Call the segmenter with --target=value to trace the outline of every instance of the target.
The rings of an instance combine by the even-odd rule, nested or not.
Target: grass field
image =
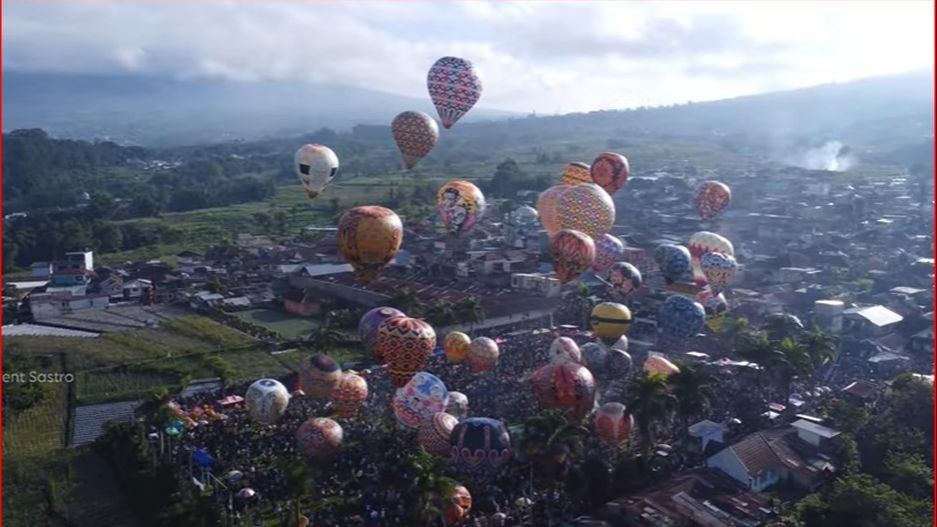
[[[313,318],[295,316],[280,310],[270,309],[254,309],[232,313],[239,318],[254,325],[260,326],[277,333],[286,339],[297,339],[311,332],[319,326],[319,322]]]

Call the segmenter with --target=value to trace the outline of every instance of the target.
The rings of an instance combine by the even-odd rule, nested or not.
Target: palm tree
[[[803,331],[803,326],[798,319],[788,314],[775,314],[768,317],[764,326],[768,339],[774,341],[781,341],[785,338],[797,338]]]
[[[626,407],[634,415],[644,449],[651,449],[655,444],[657,423],[665,420],[676,406],[676,398],[670,391],[665,374],[651,373],[639,378],[628,386]]]
[[[784,403],[788,400],[791,392],[790,385],[792,378],[796,376],[802,378],[806,378],[810,376],[817,370],[813,359],[809,354],[806,348],[798,342],[792,338],[786,337],[779,344],[777,352],[783,356],[780,369],[782,385],[784,389]]]
[[[580,425],[570,423],[563,411],[556,410],[550,410],[529,418],[522,425],[518,440],[519,452],[522,458],[531,464],[531,471],[535,466],[540,472],[547,473],[551,472],[555,475],[561,472],[563,467],[568,466],[571,460],[580,457],[584,451],[584,440],[590,435],[589,430]]]
[[[426,309],[424,314],[428,322],[434,326],[445,326],[453,323],[456,319],[452,304],[444,299],[438,299]]]
[[[740,342],[748,333],[750,327],[749,322],[746,318],[742,317],[735,318],[727,316],[718,334],[718,338],[728,350],[733,351],[737,348]]]
[[[591,296],[591,290],[586,284],[580,283],[574,292],[567,297],[567,304],[566,308],[570,314],[577,322],[581,328],[586,329],[589,327],[589,318],[594,305]]]
[[[759,335],[749,335],[740,340],[740,344],[736,351],[736,355],[742,359],[756,364],[760,367],[756,380],[757,384],[754,391],[762,398],[766,395],[770,397],[773,393],[773,386],[788,367],[784,355],[776,349],[774,344],[764,337]]]
[[[679,435],[686,434],[690,419],[698,416],[703,413],[710,403],[711,389],[710,385],[712,380],[708,372],[688,363],[678,361],[674,364],[679,368],[680,372],[671,376],[668,380],[672,394],[676,399],[676,412],[682,422],[682,428]]]
[[[300,501],[303,496],[308,495],[311,491],[311,482],[312,474],[307,464],[283,460],[278,468],[286,475],[286,490],[293,503],[293,515],[296,527],[300,526]]]
[[[432,455],[421,448],[410,458],[412,470],[411,488],[419,497],[417,514],[420,521],[427,525],[434,523],[443,524],[443,516],[447,502],[457,484],[455,480],[443,475],[447,463],[443,459]]]
[[[812,361],[816,370],[835,359],[837,354],[838,342],[835,336],[834,336],[818,326],[814,326],[811,330],[807,332],[802,336],[801,341]]]
[[[473,295],[462,301],[460,305],[460,312],[464,313],[472,324],[484,321],[485,317],[484,311],[481,303],[476,296]]]

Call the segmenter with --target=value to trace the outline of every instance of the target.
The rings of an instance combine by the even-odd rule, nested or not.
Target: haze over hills
[[[3,76],[4,131],[20,128],[42,128],[58,138],[101,139],[152,146],[166,146],[303,134],[325,127],[342,131],[360,123],[386,125],[401,110],[416,109],[437,115],[427,96],[419,94],[411,98],[351,87],[268,82],[247,83],[201,80],[170,80],[158,77],[7,73]],[[918,72],[717,101],[650,108],[615,110],[534,118],[485,108],[483,102],[450,132],[454,136],[504,136],[511,139],[534,135],[540,140],[601,134],[622,137],[634,133],[729,138],[781,154],[787,150],[819,147],[829,140],[884,151],[924,141],[933,134],[933,72]]]

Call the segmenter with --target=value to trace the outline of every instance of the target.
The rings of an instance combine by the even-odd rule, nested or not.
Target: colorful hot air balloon
[[[603,302],[595,306],[591,312],[590,321],[593,333],[605,343],[610,345],[615,342],[628,331],[632,318],[630,310],[625,306],[621,304],[609,302]]]
[[[582,363],[582,355],[579,347],[574,340],[568,337],[557,337],[551,344],[549,352],[551,362],[556,363],[569,362]]]
[[[471,344],[471,340],[469,336],[461,332],[455,331],[448,334],[445,338],[443,344],[444,351],[447,359],[450,363],[461,363],[467,356]]]
[[[460,419],[467,418],[469,406],[469,402],[468,398],[464,393],[456,391],[449,391],[449,399],[446,407],[445,412]]]
[[[597,435],[611,445],[619,445],[628,438],[634,428],[634,419],[632,415],[627,413],[625,405],[617,402],[608,402],[599,407],[596,412],[594,419],[594,424]]]
[[[383,363],[383,357],[377,354],[376,344],[379,325],[386,319],[396,316],[403,316],[404,313],[394,308],[385,306],[372,309],[363,315],[359,322],[358,329],[359,338],[366,349],[377,356],[378,362]]]
[[[689,240],[688,246],[691,256],[691,263],[694,280],[699,287],[707,284],[706,279],[700,266],[700,259],[702,255],[708,252],[718,252],[730,256],[734,256],[734,248],[729,240],[717,234],[706,231],[701,231],[692,235]]]
[[[688,249],[680,245],[668,244],[662,244],[657,247],[654,252],[654,258],[660,269],[663,276],[668,284],[676,281],[691,270],[691,255]]]
[[[630,174],[629,164],[626,158],[621,154],[605,152],[595,158],[590,167],[590,171],[593,182],[599,185],[611,196],[624,186]]]
[[[612,295],[618,298],[623,298],[628,296],[642,286],[642,276],[639,270],[635,266],[627,262],[621,261],[613,264],[609,270],[608,279]]]
[[[406,111],[399,114],[392,120],[391,129],[394,139],[401,153],[406,168],[411,169],[435,147],[439,134],[438,126],[435,120],[423,112],[415,111]]]
[[[694,198],[694,204],[700,216],[704,220],[708,220],[717,215],[728,206],[731,200],[731,192],[728,186],[718,181],[705,181],[700,184],[696,190]]]
[[[680,372],[678,367],[661,355],[653,354],[648,357],[643,366],[643,370],[649,374],[662,374],[669,377]]]
[[[335,153],[328,147],[317,144],[308,144],[299,148],[294,157],[294,164],[297,175],[306,192],[310,199],[317,197],[334,177],[339,166],[339,161]]]
[[[477,186],[467,181],[453,180],[441,186],[437,194],[437,208],[443,223],[451,235],[458,235],[471,229],[484,214],[486,204],[484,196]]]
[[[338,387],[332,392],[331,401],[336,410],[337,415],[341,417],[351,417],[366,399],[368,395],[368,386],[366,380],[362,377],[358,375],[350,373],[343,374],[342,380]]]
[[[290,396],[284,385],[273,379],[260,379],[249,386],[244,398],[246,407],[249,415],[253,421],[266,425],[274,424],[285,412],[289,403]]]
[[[300,426],[296,433],[297,447],[300,453],[310,458],[320,460],[331,458],[339,452],[343,439],[343,429],[336,421],[326,418],[310,418]]]
[[[472,503],[472,499],[471,495],[466,487],[459,485],[454,488],[449,498],[449,502],[445,509],[445,521],[447,525],[457,525],[463,521],[470,511]]]
[[[404,386],[396,391],[392,404],[395,416],[400,423],[411,428],[419,428],[422,421],[438,412],[444,412],[448,402],[449,393],[444,383],[437,376],[422,371],[416,373]]]
[[[472,63],[465,59],[447,56],[439,59],[431,66],[427,78],[427,84],[430,96],[438,112],[444,128],[449,129],[466,113],[476,104],[482,93],[482,83]]]
[[[328,398],[340,384],[342,380],[342,371],[340,365],[329,356],[322,354],[317,354],[305,359],[298,369],[298,374],[300,385],[304,393],[312,397],[320,399]]]
[[[719,293],[732,279],[736,275],[737,263],[733,256],[717,252],[706,252],[700,258],[700,267],[702,272],[708,283],[715,293]]]
[[[561,182],[563,185],[572,186],[582,183],[591,183],[593,182],[590,171],[590,165],[579,162],[573,162],[566,165],[561,177]]]
[[[475,417],[463,420],[454,428],[450,436],[450,453],[455,468],[461,473],[473,481],[482,482],[495,475],[500,467],[510,460],[512,450],[509,432],[502,422],[491,418]]]
[[[435,332],[429,324],[421,320],[403,316],[388,318],[380,324],[378,334],[377,349],[387,363],[391,378],[395,386],[402,387],[413,377],[415,373],[423,369],[426,361],[436,347],[436,337]]]
[[[548,364],[535,371],[531,377],[531,381],[534,394],[544,408],[556,408],[568,411],[571,420],[579,420],[593,408],[595,397],[595,380],[589,369],[580,364],[568,362],[566,363],[554,363]]]
[[[596,256],[592,266],[592,270],[597,273],[601,273],[607,270],[624,256],[625,250],[625,245],[619,238],[610,234],[606,233],[595,240],[596,250]]]
[[[418,436],[418,440],[421,446],[429,453],[439,456],[446,456],[450,455],[450,449],[449,438],[453,429],[458,424],[459,420],[454,416],[444,412],[438,412],[423,420],[419,427]]]
[[[339,248],[345,259],[351,264],[360,283],[367,284],[373,281],[378,275],[383,267],[393,259],[402,243],[403,235],[403,227],[400,219],[392,210],[377,206],[364,206],[353,208],[345,212],[341,217],[338,228],[338,242]]]
[[[675,344],[698,333],[703,327],[705,320],[705,312],[703,307],[692,299],[681,295],[670,295],[660,307],[657,316],[657,325],[661,332],[661,337],[666,343]]]
[[[706,325],[712,332],[718,332],[721,328],[728,306],[726,299],[722,293],[715,293],[711,288],[704,288],[697,296],[697,300],[704,308],[706,316]]]
[[[568,188],[560,198],[558,208],[560,224],[563,229],[570,229],[580,231],[594,239],[598,239],[609,231],[614,224],[616,211],[614,203],[609,195],[597,185],[593,183],[583,183]]]
[[[550,255],[554,265],[554,269],[560,282],[564,284],[573,280],[590,267],[595,257],[595,246],[593,240],[587,235],[575,230],[562,229],[550,238]]]
[[[470,368],[473,373],[480,373],[491,369],[496,365],[500,355],[500,351],[497,343],[493,340],[487,337],[478,337],[471,342],[468,354],[468,363]]]
[[[558,185],[549,188],[542,192],[538,197],[536,208],[538,212],[539,218],[545,230],[552,236],[562,229],[559,214],[559,206],[560,200],[565,191],[572,187],[564,185]]]

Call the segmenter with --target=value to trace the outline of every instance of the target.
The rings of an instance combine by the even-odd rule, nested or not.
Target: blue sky
[[[424,95],[426,70],[438,56],[455,55],[475,61],[486,84],[481,106],[526,112],[554,113],[715,99],[933,67],[933,2],[921,0],[857,1],[612,2],[484,2],[357,1],[272,3],[256,2],[53,2],[45,3],[3,2],[3,64],[5,70],[95,73],[132,73],[178,77],[220,77],[240,81],[275,79],[347,84],[410,96]]]

